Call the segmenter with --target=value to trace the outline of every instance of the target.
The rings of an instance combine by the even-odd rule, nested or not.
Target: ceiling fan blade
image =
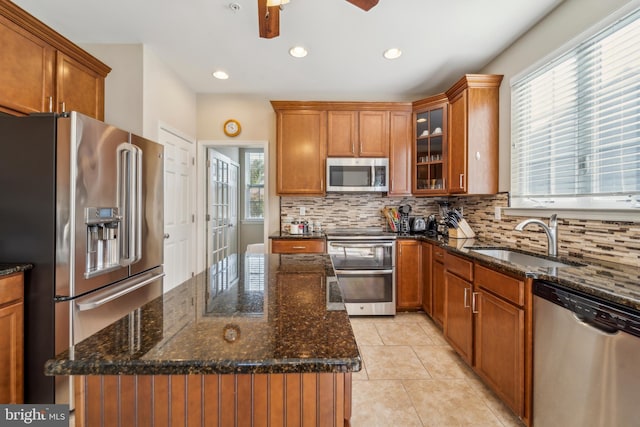
[[[377,5],[379,0],[346,0],[350,3],[366,11],[370,10],[372,8]]]
[[[264,38],[274,38],[279,36],[279,16],[280,10],[279,6],[266,7],[267,0],[257,0],[258,2],[259,37]]]

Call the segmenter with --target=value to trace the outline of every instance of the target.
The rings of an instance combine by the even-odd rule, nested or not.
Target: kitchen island
[[[361,359],[328,255],[275,255],[247,254],[240,259],[239,280],[228,284],[225,278],[229,270],[210,269],[196,276],[47,362],[45,369],[47,375],[75,375],[76,421],[77,426],[113,425],[150,425],[285,425],[348,425],[351,414],[351,372],[361,370]]]

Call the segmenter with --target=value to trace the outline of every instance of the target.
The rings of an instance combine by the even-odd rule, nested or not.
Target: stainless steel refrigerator
[[[63,114],[39,114],[23,117],[0,116],[0,262],[31,262],[35,267],[25,274],[25,403],[70,403],[69,379],[48,377],[42,372],[46,360],[162,294],[163,260],[163,146],[75,112]]]

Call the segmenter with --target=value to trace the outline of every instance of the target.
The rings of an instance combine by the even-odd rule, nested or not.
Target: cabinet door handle
[[[472,295],[472,313],[476,314],[480,312],[477,311],[477,297],[478,293],[477,292],[473,292]]]
[[[356,143],[352,142],[352,154],[355,154],[355,144]]]
[[[459,180],[460,188],[464,188],[463,187],[464,174],[460,174],[459,176]]]
[[[48,97],[49,103],[49,111],[50,113],[53,112],[53,97],[51,96]]]
[[[61,113],[65,112],[66,110],[66,106],[65,102],[61,102]]]
[[[465,287],[464,290],[464,308],[469,308],[470,306],[468,302],[468,292],[470,289]]]

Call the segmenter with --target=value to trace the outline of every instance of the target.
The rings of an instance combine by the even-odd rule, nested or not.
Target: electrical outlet
[[[306,208],[304,207],[300,207],[299,210],[299,215],[301,216],[305,216],[306,214]]]
[[[495,208],[495,219],[497,220],[501,220],[501,207],[497,206]]]

